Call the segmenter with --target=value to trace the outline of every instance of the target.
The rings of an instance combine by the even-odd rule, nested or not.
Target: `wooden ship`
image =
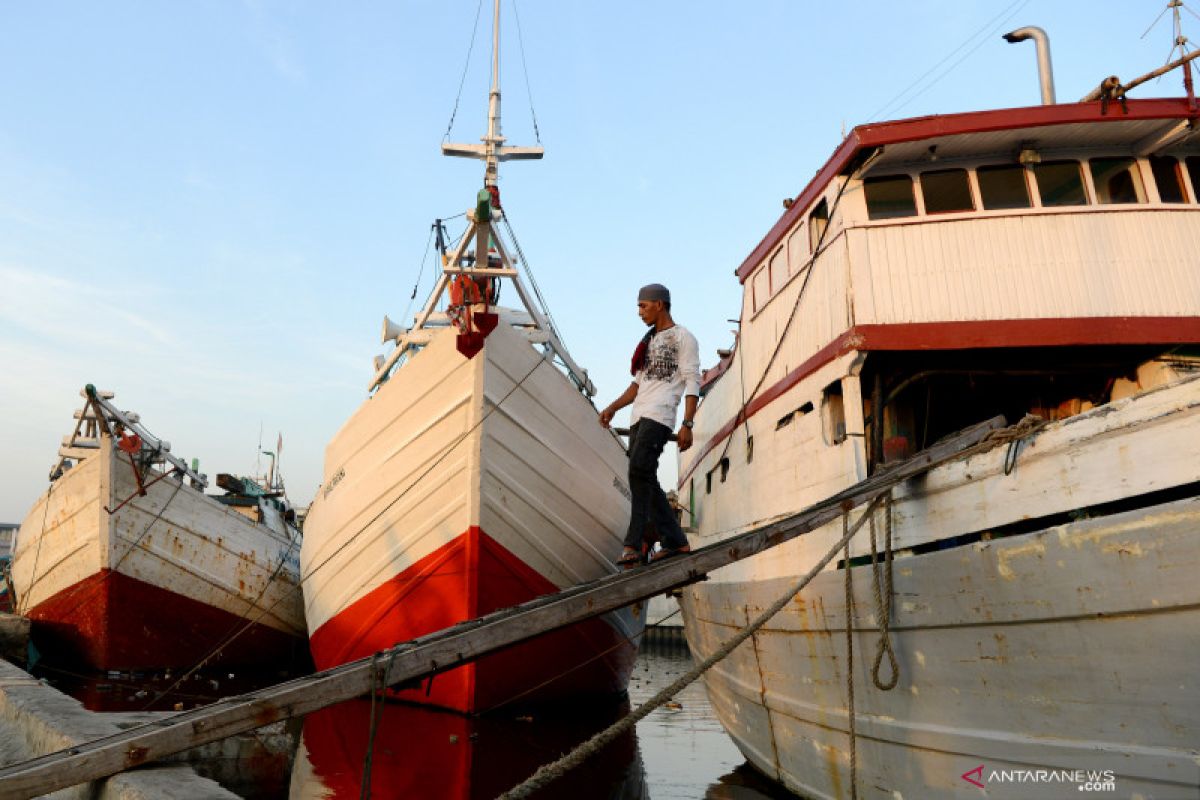
[[[1099,774],[1098,790],[1143,797],[1192,796],[1200,782],[1200,677],[1194,667],[1200,638],[1200,218],[1200,107],[1187,74],[1185,98],[1127,99],[1118,80],[1078,103],[1054,103],[1046,52],[1042,105],[907,119],[855,127],[737,269],[743,299],[737,343],[705,377],[693,448],[681,456],[679,494],[694,547],[707,546],[787,516],[870,476],[951,433],[999,413],[1020,426],[1009,438],[901,485],[874,515],[875,553],[865,532],[762,630],[706,675],[708,694],[723,725],[753,766],[805,797],[960,798],[1042,770],[1068,783],[1006,787],[1029,797],[1076,795]],[[704,658],[775,599],[843,536],[839,520],[685,588],[681,602],[689,645]],[[1040,29],[1013,33],[1042,39]]]
[[[300,534],[281,492],[228,474],[218,477],[225,495],[205,494],[206,478],[170,452],[170,444],[149,433],[136,413],[121,411],[112,403],[113,395],[88,385],[81,393],[85,402],[51,472],[51,484],[27,515],[18,532],[11,569],[17,611],[34,621],[34,637],[48,658],[101,670],[136,670],[194,666],[204,658],[211,664],[277,666],[302,653],[305,631],[298,585]]]
[[[326,447],[323,483],[309,509],[301,558],[306,615],[313,658],[319,670],[335,666],[475,617],[614,572],[627,519],[626,454],[615,434],[597,425],[592,383],[566,350],[544,307],[523,281],[497,188],[499,162],[542,157],[541,147],[509,147],[500,133],[499,2],[494,11],[492,79],[487,134],[478,145],[443,144],[444,154],[483,159],[486,171],[464,234],[442,250],[442,275],[409,328],[385,320],[383,339],[396,347],[375,363],[368,397]],[[622,692],[627,684],[644,620],[639,608],[629,608],[569,627],[430,679],[421,687],[399,693],[406,699],[470,713],[487,711],[503,704]],[[495,305],[501,285],[514,296],[516,308]]]

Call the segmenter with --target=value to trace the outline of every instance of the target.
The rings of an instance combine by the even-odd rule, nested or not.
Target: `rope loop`
[[[892,610],[893,586],[893,555],[892,497],[890,489],[884,500],[885,542],[883,577],[884,588],[881,589],[880,561],[877,546],[876,524],[873,515],[870,524],[870,537],[874,595],[879,631],[874,662],[872,669],[872,678],[875,686],[882,691],[889,691],[897,685],[899,678],[899,668],[890,637],[890,625]],[[880,670],[885,653],[889,661],[890,679],[886,682],[880,679]]]

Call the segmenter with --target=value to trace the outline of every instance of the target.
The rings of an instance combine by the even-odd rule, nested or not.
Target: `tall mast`
[[[538,159],[543,157],[544,151],[542,147],[510,147],[503,144],[505,140],[501,133],[500,52],[500,0],[494,0],[493,40],[491,74],[492,78],[489,99],[487,135],[481,138],[482,144],[462,144],[442,143],[442,151],[444,155],[479,159],[485,161],[485,186],[491,187],[497,185],[499,161]]]
[[[500,109],[501,101],[499,85],[500,17],[500,0],[495,0],[494,5],[492,63],[492,78],[489,105],[488,134],[485,140],[487,151],[485,178],[485,186],[490,187],[496,185],[498,174],[497,150],[504,141],[500,133]]]

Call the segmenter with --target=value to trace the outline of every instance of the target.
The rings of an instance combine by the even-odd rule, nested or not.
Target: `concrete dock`
[[[61,790],[48,797],[86,800],[237,800],[240,789],[251,789],[252,794],[261,792],[265,785],[287,786],[299,726],[277,723],[254,732],[196,748],[164,763],[149,765],[102,780]],[[78,701],[63,694],[9,662],[0,659],[0,765],[11,764],[116,733],[169,715],[173,712],[97,713],[86,710]]]

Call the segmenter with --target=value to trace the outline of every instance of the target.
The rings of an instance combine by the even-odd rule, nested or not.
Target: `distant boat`
[[[484,159],[485,178],[462,238],[442,249],[442,275],[410,329],[384,321],[384,340],[397,343],[389,357],[376,362],[369,397],[326,447],[324,479],[305,521],[302,574],[311,649],[317,668],[325,669],[478,616],[614,572],[628,518],[627,457],[618,438],[598,425],[591,382],[570,356],[544,311],[526,286],[498,223],[505,221],[496,182],[499,161],[541,157],[541,148],[504,146],[499,125],[499,92],[494,54],[488,134],[480,145],[443,145],[444,153]],[[629,608],[552,633],[438,676],[419,689],[402,692],[404,698],[467,712],[484,712],[501,704],[624,691],[645,620],[640,608]],[[512,292],[518,308],[496,307],[501,282]],[[438,311],[438,302],[448,294],[448,307]]]
[[[1083,102],[927,117],[857,126],[736,270],[744,291],[739,340],[706,375],[692,449],[681,456],[679,495],[701,547],[796,512],[863,480],[949,434],[999,413],[1014,423],[1034,415],[1005,439],[902,485],[874,517],[880,553],[891,530],[893,558],[873,566],[867,529],[773,620],[705,676],[716,715],[753,766],[806,798],[852,797],[851,748],[856,748],[858,797],[951,798],[986,793],[1043,798],[1115,791],[1123,797],[1194,797],[1200,782],[1200,579],[1200,144],[1195,97],[1130,101],[1112,94]],[[682,606],[691,651],[703,658],[780,596],[843,536],[841,519],[683,589]],[[1015,783],[1039,770],[1083,770],[1042,786]],[[880,645],[892,642],[899,682],[889,691],[894,672]],[[852,631],[854,672],[848,672],[847,627]],[[854,612],[844,598],[850,578]]]
[[[149,434],[136,414],[120,411],[110,402],[113,395],[87,386],[73,433],[65,439],[47,492],[39,498],[20,527],[11,569],[18,610],[34,621],[34,636],[45,656],[106,670],[190,667],[209,655],[211,664],[280,664],[303,652],[304,627],[298,582],[300,533],[278,488],[222,474],[217,480],[228,493],[217,497],[204,494],[205,478],[170,453],[170,445]]]

